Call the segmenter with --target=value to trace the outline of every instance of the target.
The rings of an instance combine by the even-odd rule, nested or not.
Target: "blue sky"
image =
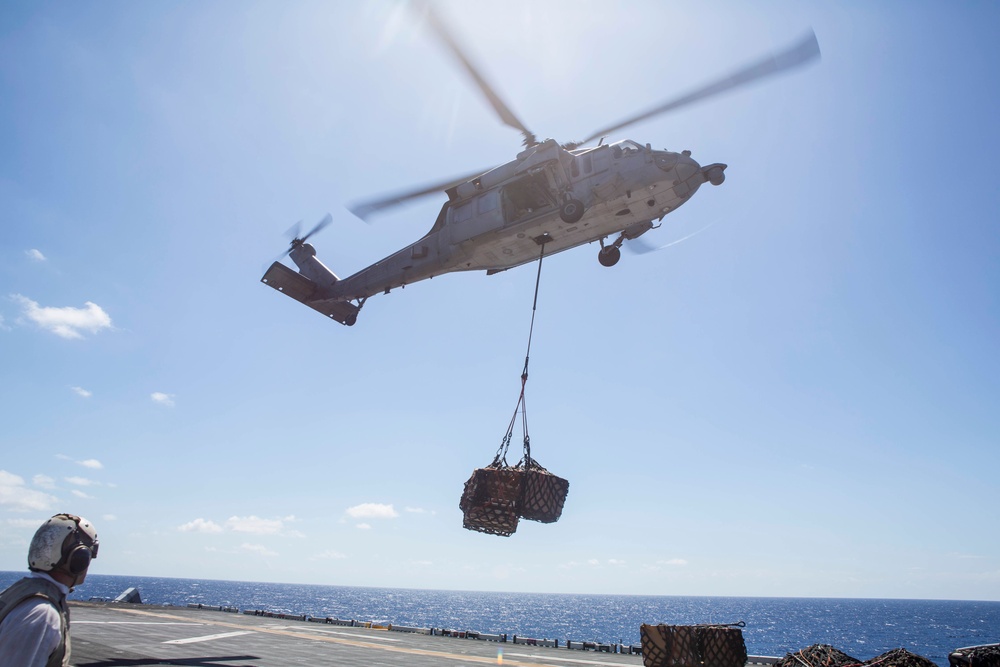
[[[572,482],[564,513],[556,524],[525,523],[508,539],[465,531],[458,502],[465,479],[492,459],[517,400],[536,271],[530,266],[493,276],[454,274],[371,299],[353,329],[339,326],[258,283],[264,268],[288,244],[282,233],[299,218],[311,225],[329,211],[335,222],[313,240],[324,263],[348,276],[419,237],[431,226],[443,194],[363,223],[345,210],[348,203],[509,161],[520,147],[518,133],[503,126],[438,43],[401,3],[371,2],[4,3],[0,25],[0,569],[21,570],[33,528],[57,510],[79,513],[96,523],[103,547],[93,569],[99,573],[402,587],[555,592],[1000,599],[1000,453],[1000,244],[995,160],[1000,148],[995,3],[646,2],[442,3],[441,12],[515,111],[539,136],[568,141],[703,83],[815,30],[824,56],[819,64],[622,131],[621,136],[730,165],[724,186],[704,189],[645,238],[661,245],[705,229],[681,244],[602,268],[591,245],[554,256],[544,263],[527,393],[532,452],[543,465]]]

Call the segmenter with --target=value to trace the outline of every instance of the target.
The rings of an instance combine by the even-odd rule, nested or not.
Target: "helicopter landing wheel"
[[[599,251],[598,258],[599,262],[602,266],[609,267],[613,266],[620,260],[621,252],[618,247],[612,245],[603,248]]]
[[[570,224],[577,222],[581,219],[584,213],[584,205],[578,200],[574,199],[570,199],[563,204],[560,210],[560,217],[565,223]]]

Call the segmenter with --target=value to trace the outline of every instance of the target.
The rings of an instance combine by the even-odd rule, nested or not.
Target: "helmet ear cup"
[[[89,567],[92,557],[92,553],[90,548],[82,544],[78,544],[71,550],[66,559],[66,568],[70,574],[76,576],[86,571]]]

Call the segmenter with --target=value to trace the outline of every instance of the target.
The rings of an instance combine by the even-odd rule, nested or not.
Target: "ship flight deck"
[[[330,665],[341,667],[450,667],[496,665],[519,667],[606,667],[643,665],[639,655],[536,646],[359,627],[350,627],[235,613],[224,613],[211,609],[72,601],[71,608],[72,664],[78,667],[120,667],[168,665],[203,667],[288,667]]]

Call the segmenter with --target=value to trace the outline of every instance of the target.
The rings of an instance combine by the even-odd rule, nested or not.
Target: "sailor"
[[[84,582],[91,560],[97,557],[99,543],[94,526],[87,520],[71,514],[57,514],[44,523],[36,532],[29,547],[28,562],[30,573],[0,594],[0,665],[14,667],[53,667],[70,664],[69,611],[66,600],[68,593]]]

